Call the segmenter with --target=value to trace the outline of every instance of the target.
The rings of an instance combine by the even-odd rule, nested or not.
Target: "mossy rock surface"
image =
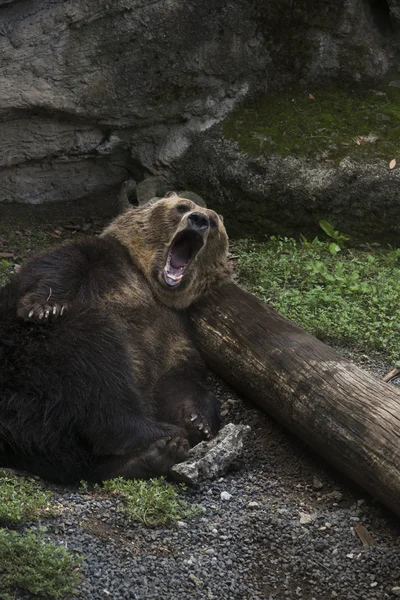
[[[337,163],[346,156],[360,162],[381,159],[388,161],[400,157],[400,91],[396,81],[383,89],[373,89],[362,86],[332,86],[312,88],[308,91],[298,90],[284,94],[276,92],[258,97],[255,101],[238,107],[224,124],[223,131],[226,137],[239,142],[240,148],[248,154],[268,156],[272,155],[304,157]]]

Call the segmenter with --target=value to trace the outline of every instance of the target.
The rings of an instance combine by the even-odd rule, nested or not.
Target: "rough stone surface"
[[[255,156],[242,152],[238,143],[225,138],[218,126],[208,136],[197,141],[175,165],[175,175],[182,185],[198,190],[211,206],[215,204],[223,213],[229,230],[235,232],[279,232],[288,234],[300,232],[317,231],[319,220],[326,219],[341,230],[361,238],[380,238],[398,240],[400,229],[400,169],[390,170],[384,160],[362,163],[344,157],[337,166],[294,156]]]
[[[195,484],[203,480],[214,479],[226,473],[229,468],[242,454],[244,441],[250,432],[250,426],[230,423],[224,426],[215,438],[208,442],[203,441],[189,451],[189,459],[182,463],[175,465],[171,470],[171,474],[174,479],[188,483]]]
[[[338,76],[356,79],[380,78],[397,67],[399,54],[399,4],[397,0],[331,0],[322,3],[315,0],[250,0],[207,0],[154,2],[123,0],[13,0],[0,2],[0,127],[3,142],[0,151],[0,202],[35,203],[75,199],[88,194],[96,195],[133,176],[138,181],[149,175],[163,176],[167,184],[178,185],[203,193],[222,195],[225,202],[234,207],[239,195],[262,205],[272,218],[282,211],[295,221],[305,208],[310,220],[318,218],[323,203],[338,213],[345,211],[374,223],[372,206],[377,188],[387,199],[380,207],[377,222],[392,223],[396,175],[383,180],[378,166],[374,172],[345,162],[337,169],[321,168],[291,159],[276,159],[267,164],[235,157],[235,148],[209,134],[211,129],[228,115],[239,102],[267,89]]]

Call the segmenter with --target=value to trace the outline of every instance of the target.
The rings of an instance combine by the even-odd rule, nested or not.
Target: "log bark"
[[[285,318],[268,305],[232,283],[227,283],[192,309],[191,315],[197,343],[211,369],[252,400],[262,409],[298,436],[334,466],[395,512],[400,516],[400,391],[381,381],[341,357],[337,352]]]

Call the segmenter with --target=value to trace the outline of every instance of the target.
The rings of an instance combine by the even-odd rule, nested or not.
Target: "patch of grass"
[[[250,104],[239,106],[224,124],[224,134],[229,138],[237,140],[244,151],[250,154],[315,157],[321,160],[338,161],[347,156],[360,161],[377,158],[381,158],[388,161],[400,155],[400,89],[388,86],[383,89],[367,89],[359,85],[342,85],[338,86],[329,85],[312,90],[311,99],[308,92],[299,90],[288,93],[273,92],[259,98]]]
[[[270,303],[276,310],[321,339],[344,344],[365,352],[384,353],[388,359],[397,362],[400,358],[400,249],[383,250],[372,247],[361,250],[340,250],[332,253],[332,243],[315,240],[311,242],[272,237],[266,243],[259,243],[243,240],[235,244],[235,251],[238,255],[239,276],[242,282],[249,290]]]
[[[3,259],[0,259],[0,286],[5,285],[8,281],[13,271],[13,264],[7,260]]]
[[[50,493],[44,490],[33,480],[9,474],[4,471],[0,470],[0,524],[13,525],[29,521],[34,521],[44,517],[53,517],[57,512],[50,502]]]
[[[134,522],[138,522],[151,527],[167,524],[173,521],[196,516],[202,511],[198,505],[192,506],[179,496],[176,486],[168,483],[162,478],[145,481],[141,480],[126,480],[121,477],[103,482],[102,488],[96,487],[95,489],[118,496],[124,505],[123,512]],[[179,483],[179,489],[184,490],[186,486]]]
[[[78,569],[81,562],[79,558],[70,554],[62,547],[52,543],[46,542],[39,536],[32,532],[22,534],[4,529],[0,529],[0,600],[12,600],[18,590],[24,590],[40,598],[60,598],[75,592],[81,577]]]

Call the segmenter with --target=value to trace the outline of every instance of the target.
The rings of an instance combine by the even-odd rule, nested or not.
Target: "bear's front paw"
[[[51,303],[38,304],[40,303],[29,304],[25,301],[20,303],[17,313],[18,317],[28,322],[33,322],[41,324],[47,323],[65,315],[68,309],[67,304]]]
[[[202,415],[196,412],[190,412],[185,415],[184,422],[184,427],[186,430],[192,443],[197,443],[203,440],[210,440],[212,436],[211,428],[206,418]]]

